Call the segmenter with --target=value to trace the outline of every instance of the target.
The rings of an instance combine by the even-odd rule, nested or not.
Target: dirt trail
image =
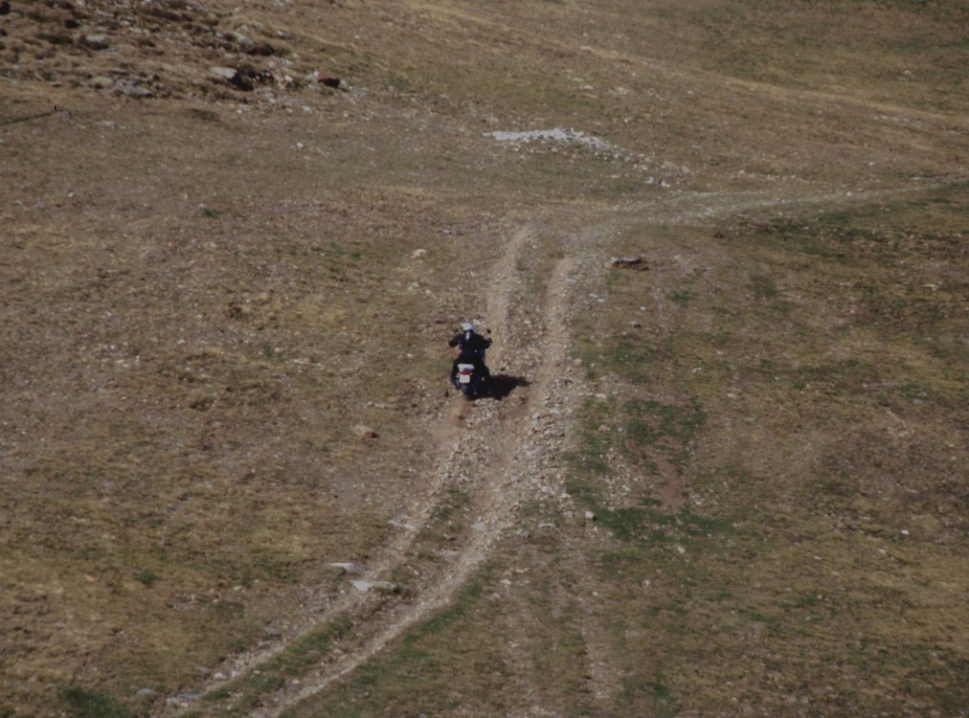
[[[538,248],[542,241],[531,228],[518,229],[510,237],[489,278],[486,319],[501,340],[489,356],[491,366],[503,365],[515,376],[527,377],[529,384],[502,403],[486,400],[467,406],[459,396],[434,433],[438,448],[432,473],[411,500],[407,527],[385,546],[380,557],[367,565],[366,578],[374,581],[386,576],[404,559],[415,538],[442,502],[449,487],[458,486],[470,497],[470,513],[476,520],[469,535],[455,542],[450,559],[433,584],[405,602],[374,592],[351,591],[336,604],[322,605],[306,614],[300,636],[342,615],[354,620],[353,635],[340,658],[265,698],[270,702],[250,713],[253,718],[269,718],[318,693],[349,674],[400,635],[444,607],[488,557],[496,541],[514,525],[520,504],[534,498],[570,501],[562,492],[563,468],[555,464],[568,442],[569,416],[586,395],[567,357],[569,342],[568,315],[576,301],[576,286],[592,281],[602,266],[598,253],[604,238],[612,234],[624,220],[614,216],[589,224],[561,239],[560,258],[553,261],[547,275],[543,296],[527,298],[540,319],[523,332],[512,316],[525,296],[525,282],[517,268],[526,248]],[[682,224],[747,209],[792,203],[804,204],[831,197],[791,198],[740,194],[732,196],[669,198],[661,206],[650,207],[650,213]],[[250,652],[220,669],[232,678],[208,684],[204,692],[214,691],[247,674],[291,645],[292,639],[266,650]],[[201,707],[199,702],[170,698],[160,717],[178,716]],[[596,690],[606,696],[613,689],[604,678]]]
[[[477,458],[473,465],[462,469],[475,485],[471,502],[472,514],[477,517],[471,536],[434,587],[387,621],[361,646],[314,679],[276,696],[275,704],[250,714],[255,718],[277,716],[288,707],[322,691],[330,684],[351,672],[412,626],[417,625],[448,604],[452,596],[489,555],[493,543],[513,524],[516,508],[522,499],[521,464],[519,455],[528,443],[524,430],[533,412],[521,411],[503,419],[499,418],[494,403],[475,404],[467,429],[456,433],[454,442],[439,465],[432,482],[435,489],[422,508],[417,526],[423,525],[434,506],[434,495],[455,474],[462,457],[471,454]],[[529,405],[540,407],[546,398],[551,380],[564,363],[567,340],[563,295],[572,262],[567,258],[557,262],[548,285],[544,308],[547,320],[534,342],[544,358],[527,391]],[[496,264],[487,299],[487,320],[503,336],[513,336],[508,330],[510,300],[519,281],[515,267],[523,247],[532,237],[528,230],[519,230],[509,241],[500,261]],[[509,354],[522,355],[525,347],[496,344],[497,351],[492,355],[495,364]]]
[[[505,366],[516,376],[528,376],[528,384],[502,405],[488,399],[468,406],[460,396],[434,432],[438,448],[433,470],[422,489],[412,494],[407,525],[366,568],[366,578],[373,581],[387,575],[403,559],[418,534],[442,500],[447,486],[457,484],[471,496],[469,510],[475,518],[470,535],[457,543],[450,562],[435,583],[408,602],[392,602],[376,592],[351,591],[340,602],[309,611],[299,635],[343,615],[355,621],[353,642],[340,658],[317,673],[272,694],[272,702],[249,714],[261,718],[278,715],[288,707],[317,693],[357,668],[399,635],[447,605],[452,596],[489,555],[494,542],[514,523],[517,508],[528,492],[549,494],[555,490],[541,484],[541,461],[547,452],[532,445],[542,437],[535,432],[549,403],[549,396],[566,366],[568,283],[575,262],[569,256],[555,261],[542,298],[537,298],[541,324],[522,337],[511,328],[512,305],[523,284],[517,268],[523,249],[537,240],[527,227],[511,235],[488,280],[486,320],[500,338],[489,358],[491,366]],[[235,658],[218,670],[226,678],[206,684],[202,695],[227,686],[286,650],[291,640]],[[199,701],[170,697],[160,716],[176,716],[200,709]]]

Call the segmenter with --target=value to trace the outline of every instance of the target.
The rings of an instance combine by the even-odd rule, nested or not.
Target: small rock
[[[239,73],[234,68],[215,66],[213,66],[208,69],[212,74],[230,81]]]
[[[362,575],[364,572],[364,568],[358,564],[347,562],[337,562],[335,563],[329,563],[330,566],[343,569],[345,573],[356,575]]]
[[[595,515],[594,513],[590,511],[586,511],[585,514],[585,519],[589,521],[595,521],[596,519]]]
[[[227,81],[234,86],[244,91],[250,91],[254,89],[252,82],[246,77],[233,68],[217,66],[213,66],[209,68],[209,72]]]
[[[268,626],[264,628],[266,635],[273,637],[278,637],[282,636],[282,632],[278,629],[272,626]]]
[[[142,696],[147,696],[151,697],[156,695],[156,691],[150,688],[143,688],[137,691],[137,695]]]
[[[109,41],[105,35],[97,34],[91,34],[85,35],[81,38],[81,44],[93,50],[106,50],[109,46]]]
[[[141,85],[141,80],[120,80],[114,84],[114,90],[115,94],[136,98],[146,98],[154,95],[153,91]]]
[[[365,425],[355,425],[352,429],[354,435],[360,440],[375,439],[378,435],[373,429]]]

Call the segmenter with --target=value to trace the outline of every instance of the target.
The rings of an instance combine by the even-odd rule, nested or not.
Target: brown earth
[[[391,689],[353,683],[363,666],[385,666],[482,594],[505,609],[464,629],[474,669],[429,692],[429,714],[658,715],[669,713],[659,654],[643,654],[640,628],[617,628],[652,587],[699,626],[734,620],[695,605],[661,575],[603,581],[608,562],[631,560],[616,518],[649,496],[662,515],[687,524],[719,500],[796,515],[802,480],[822,480],[824,501],[857,501],[823,520],[872,527],[868,536],[920,533],[920,546],[891,548],[898,567],[872,577],[858,553],[839,554],[846,594],[891,595],[921,611],[912,628],[876,623],[870,634],[904,640],[941,669],[886,667],[859,698],[829,675],[809,682],[815,714],[876,706],[903,714],[960,714],[952,702],[969,656],[965,619],[966,518],[961,467],[966,457],[963,360],[967,274],[962,238],[969,125],[961,49],[965,12],[903,3],[774,3],[490,2],[13,2],[0,20],[0,294],[4,331],[0,378],[0,716],[275,715],[397,714]],[[803,652],[812,667],[783,668],[791,637],[765,643],[775,624],[757,597],[740,592],[759,670],[743,673],[729,650],[706,676],[685,669],[704,652],[690,644],[675,669],[680,714],[792,711],[784,684],[825,664],[825,640]],[[815,253],[856,252],[856,267],[816,268],[788,241],[796,230],[876,206],[898,254],[884,260],[878,241]],[[502,379],[502,399],[465,403],[446,384],[451,330],[472,317],[495,333],[489,362]],[[848,367],[904,364],[913,381],[818,372],[758,395],[754,383],[823,356]],[[608,347],[662,346],[693,330],[706,363],[685,367],[686,354],[651,365],[648,381],[633,377],[637,353],[608,355]],[[620,438],[618,417],[632,404],[685,407],[694,400],[704,406],[703,442],[666,415],[629,422],[642,436]],[[832,390],[863,393],[887,384],[926,387],[915,403],[842,406]],[[593,444],[609,470],[594,482],[597,501],[577,490],[577,456]],[[789,531],[807,596],[829,533],[806,545]],[[930,351],[911,337],[911,318],[925,307],[942,314],[931,330],[953,345]],[[510,139],[492,132],[579,131],[568,139]],[[751,565],[724,560],[723,585],[744,583]],[[910,492],[940,500],[908,524]],[[617,252],[646,258],[643,272],[608,266]],[[784,583],[786,569],[758,567],[750,583]],[[503,644],[499,669],[482,667],[492,634]],[[718,497],[709,486],[741,477],[735,499]],[[569,649],[567,658],[541,642],[558,630]],[[906,202],[923,208],[904,225],[891,218]],[[849,307],[840,289],[881,298]],[[797,317],[734,330],[742,318]],[[909,670],[931,687],[907,692]],[[708,303],[698,316],[685,311],[700,293]],[[858,457],[877,452],[880,471]],[[726,374],[703,385],[703,371]]]

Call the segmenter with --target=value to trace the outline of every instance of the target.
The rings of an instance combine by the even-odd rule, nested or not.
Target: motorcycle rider
[[[458,365],[462,363],[473,364],[475,372],[485,381],[489,378],[490,372],[485,364],[485,351],[493,341],[475,332],[473,322],[468,321],[461,325],[461,330],[449,340],[449,347],[460,346],[460,353],[453,363],[450,378],[451,382],[457,386],[457,379]]]

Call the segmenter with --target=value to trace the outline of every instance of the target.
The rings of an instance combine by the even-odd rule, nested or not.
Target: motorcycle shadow
[[[490,396],[495,399],[500,401],[509,395],[518,387],[527,387],[531,383],[526,378],[522,377],[511,376],[503,374],[495,374],[490,377],[491,389]]]

